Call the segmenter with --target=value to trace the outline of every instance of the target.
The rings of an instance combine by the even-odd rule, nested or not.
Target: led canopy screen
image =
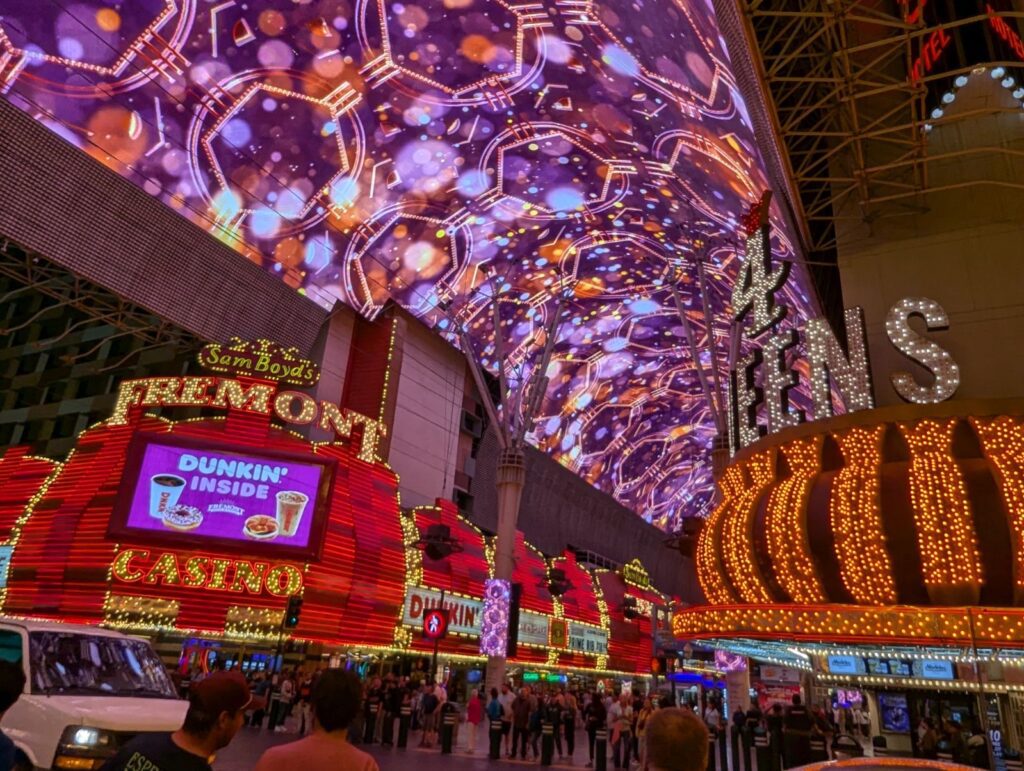
[[[122,483],[120,511],[112,528],[119,534],[141,541],[165,541],[197,547],[223,545],[280,556],[303,556],[316,553],[322,535],[324,500],[332,478],[329,464],[277,454],[264,454],[240,448],[142,435],[134,444],[128,469]]]
[[[656,525],[674,530],[682,516],[706,514],[712,491],[709,451],[716,429],[696,366],[723,392],[731,347],[728,304],[741,241],[738,218],[770,186],[709,0],[225,0],[5,0],[0,11],[0,90],[32,115],[235,248],[317,303],[328,306],[339,298],[370,318],[390,300],[401,304],[455,342],[463,327],[486,366],[495,366],[492,295],[500,296],[505,361],[526,370],[544,341],[542,330],[557,308],[562,316],[533,443]],[[798,266],[779,298],[794,325],[811,315],[807,276]],[[776,259],[795,259],[791,236],[774,207]],[[676,286],[695,342],[688,346],[671,288]],[[802,387],[792,394],[798,408],[807,405]]]

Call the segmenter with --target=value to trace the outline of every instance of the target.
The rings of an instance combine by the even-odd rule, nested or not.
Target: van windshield
[[[137,639],[52,631],[34,631],[29,634],[30,673],[32,693],[41,694],[92,694],[112,696],[132,696],[176,698],[175,690],[163,664],[148,643]]]

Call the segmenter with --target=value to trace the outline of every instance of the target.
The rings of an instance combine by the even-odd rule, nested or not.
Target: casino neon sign
[[[128,548],[120,551],[111,564],[111,575],[123,583],[181,587],[255,595],[267,594],[283,598],[301,593],[303,585],[302,572],[292,564],[228,559],[199,555],[185,555],[170,551],[155,553],[146,549]]]

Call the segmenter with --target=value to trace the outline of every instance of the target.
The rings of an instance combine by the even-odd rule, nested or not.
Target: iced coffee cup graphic
[[[300,524],[303,513],[308,501],[308,496],[303,493],[295,491],[281,491],[276,494],[276,518],[282,536],[294,536]]]
[[[150,490],[150,516],[157,519],[163,519],[166,512],[177,504],[185,485],[185,481],[182,477],[170,474],[158,474],[151,477]]]

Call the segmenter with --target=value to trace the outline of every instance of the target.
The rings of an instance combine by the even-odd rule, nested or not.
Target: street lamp
[[[682,521],[682,528],[664,541],[666,547],[679,552],[682,557],[689,558],[694,558],[696,545],[700,532],[703,527],[705,520],[699,517],[684,517]]]
[[[547,584],[540,584],[546,587],[550,594],[555,597],[561,597],[574,587],[567,577],[564,570],[560,568],[550,568]]]
[[[440,561],[456,553],[462,552],[464,547],[451,533],[449,526],[439,523],[427,525],[425,533],[413,544],[415,548],[423,552],[427,559],[434,561]],[[431,669],[431,676],[436,679],[439,637],[435,637],[433,649]],[[445,591],[443,587],[440,591],[439,608],[444,609]]]

